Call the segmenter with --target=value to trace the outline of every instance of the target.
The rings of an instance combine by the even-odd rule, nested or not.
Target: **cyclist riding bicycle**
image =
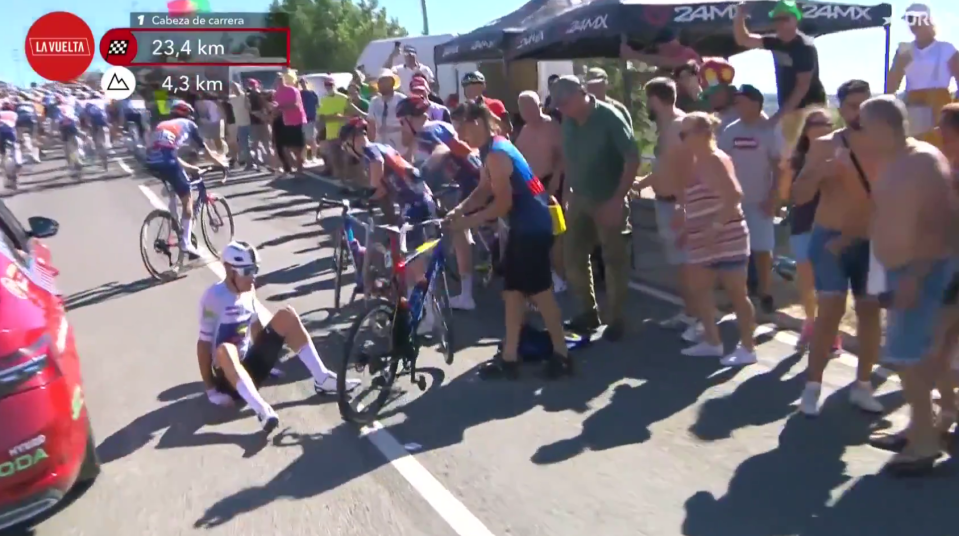
[[[421,178],[418,170],[408,162],[390,145],[371,142],[368,137],[368,124],[365,119],[356,117],[350,120],[340,128],[339,137],[342,145],[349,155],[360,158],[366,165],[374,192],[371,201],[378,202],[384,201],[390,204],[394,201],[400,203],[402,216],[399,223],[421,223],[436,216],[436,208],[431,190]],[[407,283],[408,292],[412,293],[415,284],[425,281],[424,260],[418,259],[406,267]],[[407,234],[407,249],[411,251],[425,242],[425,229],[419,228]],[[432,330],[433,317],[431,308],[427,307],[419,329],[422,333]]]
[[[428,120],[427,115],[431,103],[420,95],[414,95],[399,102],[396,108],[396,116],[400,119],[404,144],[414,148],[414,162],[422,165],[421,170],[427,183],[437,187],[449,177],[459,185],[460,203],[473,192],[479,182],[479,172],[481,165],[479,154],[459,138],[453,125],[445,122]],[[449,299],[450,306],[455,309],[472,310],[476,307],[472,294],[473,261],[472,256],[472,237],[469,228],[452,233],[458,271],[461,278],[461,293]]]
[[[118,106],[120,111],[121,130],[126,131],[129,123],[133,123],[137,130],[138,140],[144,141],[144,125],[147,113],[145,102],[138,94],[118,102]]]
[[[192,222],[193,200],[188,172],[197,176],[201,169],[185,161],[179,155],[180,150],[190,145],[198,149],[203,147],[212,158],[225,167],[226,163],[216,157],[211,144],[203,140],[197,125],[193,120],[194,110],[191,105],[183,101],[175,101],[170,108],[173,118],[160,122],[155,129],[145,157],[145,165],[154,176],[166,183],[180,200],[182,208],[180,223],[182,231],[179,247],[192,258],[197,258],[200,254],[191,242],[193,221]],[[175,202],[171,196],[170,214],[175,214]]]
[[[324,365],[311,338],[294,309],[288,305],[271,315],[256,298],[254,283],[260,264],[260,259],[255,248],[247,242],[233,241],[221,252],[226,278],[206,289],[200,300],[200,327],[197,345],[197,357],[208,400],[217,405],[232,405],[233,400],[241,399],[254,411],[265,432],[270,433],[280,422],[275,410],[261,397],[258,389],[271,373],[282,354],[284,346],[294,349],[314,379],[314,390],[320,394],[336,394],[336,375]],[[355,379],[347,379],[347,390],[353,390],[360,382]]]
[[[16,112],[18,117],[16,126],[17,130],[21,135],[20,140],[24,143],[31,160],[36,161],[37,159],[32,150],[32,142],[36,139],[37,127],[37,112],[36,108],[26,93],[20,92],[16,105]]]
[[[87,118],[95,150],[100,157],[102,165],[106,170],[108,163],[107,158],[106,139],[106,135],[109,125],[107,114],[107,101],[97,94],[92,93],[89,100],[87,100],[84,107],[84,111]]]
[[[15,110],[15,106],[12,102],[6,101],[0,107],[0,160],[4,165],[4,170],[7,170],[7,157],[11,158],[14,163],[15,169],[19,169],[21,165],[21,159],[18,144],[16,126],[18,116]],[[16,188],[15,172],[14,174],[8,174],[6,178],[6,186],[10,188]],[[7,147],[11,148],[11,154],[7,154]]]

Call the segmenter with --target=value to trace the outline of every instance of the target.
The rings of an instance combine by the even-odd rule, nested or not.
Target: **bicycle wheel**
[[[156,209],[148,214],[141,226],[140,235],[140,249],[141,257],[148,272],[153,278],[163,282],[175,279],[183,263],[184,257],[184,252],[179,246],[179,239],[180,233],[179,226],[175,219],[165,210]],[[152,264],[149,258],[150,253],[158,253],[161,257],[166,259],[166,266]],[[155,221],[157,225],[157,230],[154,234],[150,228]]]
[[[447,233],[442,236],[440,245],[443,249],[445,258],[453,260],[446,269],[448,273],[448,278],[458,283],[462,282],[458,269],[457,257],[456,254],[453,237],[451,234]]]
[[[199,212],[200,226],[204,241],[208,249],[216,258],[220,258],[220,251],[233,240],[235,233],[235,224],[231,208],[223,197],[212,197],[204,203]],[[217,235],[218,241],[223,243],[214,243],[212,235]]]
[[[449,300],[449,294],[445,267],[434,276],[434,284],[431,302],[437,317],[434,331],[439,337],[440,350],[447,365],[452,364],[454,359],[454,351],[453,315]]]
[[[356,320],[351,327],[345,344],[344,355],[337,377],[337,402],[342,418],[348,422],[365,425],[374,421],[389,398],[393,384],[396,380],[400,359],[392,355],[392,329],[395,310],[394,305],[384,300],[376,300]],[[372,332],[384,339],[380,346],[368,340],[359,345],[357,340],[363,326],[367,321],[371,321]],[[352,377],[367,371],[371,376],[370,382],[349,392],[345,389],[348,374]],[[356,349],[357,360],[350,359]],[[374,395],[370,392],[376,389],[380,391]]]

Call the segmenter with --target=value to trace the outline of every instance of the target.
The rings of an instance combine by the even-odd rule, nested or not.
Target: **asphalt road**
[[[497,292],[478,293],[479,311],[456,316],[459,354],[450,368],[430,349],[420,358],[432,374],[426,393],[404,383],[406,394],[389,408],[378,425],[364,432],[341,421],[334,402],[314,396],[304,368],[294,356],[281,365],[287,375],[263,389],[281,416],[281,427],[265,442],[251,413],[212,407],[203,397],[194,355],[199,295],[219,278],[217,264],[196,268],[175,282],[156,286],[148,279],[138,254],[138,231],[157,185],[113,161],[107,173],[93,172],[78,184],[67,177],[60,159],[31,167],[9,205],[18,216],[47,215],[61,222],[61,234],[49,240],[81,354],[88,402],[105,472],[89,490],[24,532],[45,536],[163,535],[212,534],[495,536],[670,535],[713,536],[954,534],[955,467],[945,461],[938,477],[920,483],[876,475],[889,455],[864,445],[871,427],[902,424],[904,410],[880,420],[862,416],[844,401],[853,374],[846,359],[828,371],[828,403],[816,421],[794,415],[794,403],[803,387],[803,360],[793,357],[788,334],[761,338],[760,363],[742,370],[722,369],[714,359],[681,357],[679,336],[654,324],[675,312],[676,305],[641,292],[631,292],[629,337],[619,344],[599,342],[579,351],[578,377],[548,384],[531,375],[513,384],[477,381],[474,368],[493,354],[503,321]],[[258,295],[268,307],[293,304],[331,365],[339,358],[346,318],[328,318],[332,297],[329,237],[313,220],[316,195],[334,191],[316,178],[281,179],[242,173],[214,190],[228,198],[236,215],[239,237],[259,246],[265,265]],[[879,378],[889,407],[902,407],[896,382]],[[731,349],[736,330],[728,322],[723,332]]]

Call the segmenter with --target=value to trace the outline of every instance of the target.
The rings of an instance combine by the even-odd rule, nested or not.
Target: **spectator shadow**
[[[126,172],[120,172],[94,177],[87,175],[83,176],[79,181],[68,175],[59,176],[46,183],[36,186],[22,185],[16,190],[7,191],[0,193],[0,198],[9,198],[19,194],[36,193],[53,190],[73,188],[87,184],[112,181],[129,177]]]
[[[711,492],[699,491],[685,502],[686,517],[682,529],[684,536],[767,536],[783,534],[821,536],[876,534],[852,523],[850,517],[839,520],[842,529],[825,531],[818,530],[824,516],[829,513],[833,490],[848,483],[853,477],[846,473],[845,449],[851,445],[863,445],[867,440],[874,420],[865,418],[848,405],[848,387],[835,392],[826,399],[819,417],[813,420],[797,413],[786,421],[776,448],[749,458],[736,468],[725,495],[717,498]],[[872,501],[867,508],[871,516],[886,503],[892,509],[898,509],[895,502]],[[881,530],[879,534],[903,534]],[[884,401],[892,397],[882,396]]]
[[[98,304],[116,298],[122,297],[133,294],[160,284],[159,282],[152,278],[147,277],[130,283],[120,283],[115,281],[101,285],[97,287],[72,294],[64,298],[64,306],[67,311],[71,311],[88,306]]]

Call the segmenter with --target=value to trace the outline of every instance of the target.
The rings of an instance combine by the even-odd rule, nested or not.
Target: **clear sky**
[[[6,34],[3,40],[10,47],[0,52],[0,79],[20,84],[41,80],[29,68],[22,49],[28,27],[38,18],[51,11],[71,11],[89,23],[97,40],[110,28],[128,26],[130,11],[166,12],[166,0],[1,0],[6,4],[2,12]],[[821,66],[821,75],[828,92],[833,93],[840,83],[851,78],[863,78],[881,90],[883,77],[883,30],[871,29],[822,37],[817,40]],[[480,2],[467,2],[452,0],[427,0],[431,33],[465,33],[476,27],[478,22],[495,19],[517,8],[525,0],[484,0]],[[765,92],[775,93],[775,85],[771,58],[768,52],[754,51],[733,57],[733,63],[737,70],[736,82],[754,84]],[[959,45],[959,15],[954,8],[955,0],[930,0],[926,2],[931,8],[940,32],[939,38]],[[397,17],[413,35],[421,34],[422,24],[419,0],[380,0],[390,15]],[[253,12],[266,10],[270,0],[209,0],[214,11]],[[905,24],[897,20],[893,25],[892,48],[912,37]],[[911,2],[906,0],[892,0],[893,14],[899,17]],[[857,0],[847,0],[853,3],[865,3]]]

